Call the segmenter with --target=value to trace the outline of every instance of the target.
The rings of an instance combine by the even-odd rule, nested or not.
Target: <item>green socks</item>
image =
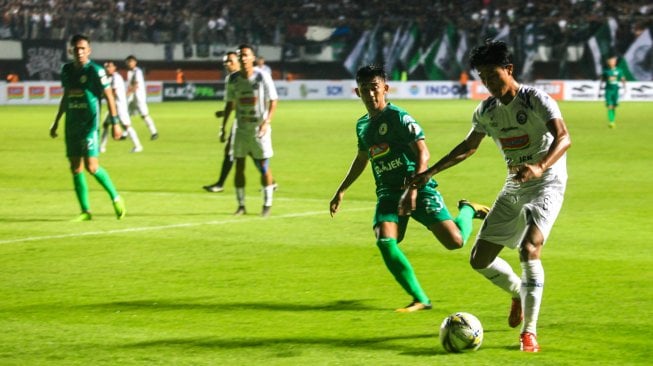
[[[614,123],[615,121],[615,117],[616,113],[615,109],[608,109],[608,119],[610,123]]]
[[[82,212],[90,212],[90,206],[88,196],[88,191],[87,182],[85,176],[83,172],[79,173],[73,174],[74,187],[80,206]]]
[[[424,304],[430,304],[430,300],[422,289],[409,261],[397,245],[397,240],[393,238],[380,238],[376,241],[379,248],[386,266],[404,290],[416,300]]]
[[[113,202],[119,195],[112,182],[108,172],[99,166],[94,175],[96,179],[103,187],[109,194]]]
[[[459,209],[459,214],[454,220],[454,222],[459,229],[463,240],[463,247],[472,233],[472,222],[475,212],[473,208],[467,205],[462,205]]]

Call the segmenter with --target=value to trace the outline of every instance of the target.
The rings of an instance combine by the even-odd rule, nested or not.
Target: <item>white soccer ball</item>
[[[474,351],[478,349],[481,345],[483,340],[483,330],[481,322],[472,314],[464,312],[457,312],[445,318],[440,327],[439,334],[439,338],[442,345],[447,352],[452,352],[456,353]]]

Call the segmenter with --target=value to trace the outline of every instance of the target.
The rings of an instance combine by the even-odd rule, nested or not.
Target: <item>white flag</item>
[[[650,31],[648,27],[644,32],[640,34],[630,46],[624,56],[630,70],[634,77],[639,81],[648,81],[653,80],[653,71],[651,67],[651,62],[653,59],[653,42]]]

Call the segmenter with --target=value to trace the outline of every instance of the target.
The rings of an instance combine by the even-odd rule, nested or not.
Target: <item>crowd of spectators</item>
[[[297,24],[336,27],[347,26],[346,40],[354,42],[362,30],[371,28],[380,21],[390,29],[400,22],[415,21],[419,25],[422,42],[427,42],[441,33],[444,25],[451,23],[468,32],[474,43],[499,32],[508,24],[512,34],[523,34],[525,28],[536,29],[534,42],[556,45],[564,42],[585,41],[608,16],[614,17],[619,23],[619,48],[627,47],[633,37],[631,30],[632,25],[652,26],[653,6],[649,0],[551,0],[547,1],[527,0],[486,0],[464,1],[415,0],[409,1],[370,0],[363,2],[351,0],[285,0],[281,1],[201,0],[0,0],[0,39],[66,39],[76,33],[83,33],[98,41],[170,43],[216,43],[231,44],[242,43],[281,45],[288,40],[288,30]]]

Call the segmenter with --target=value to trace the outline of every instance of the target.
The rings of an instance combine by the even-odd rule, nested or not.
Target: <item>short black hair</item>
[[[473,69],[478,69],[478,67],[487,65],[506,66],[509,64],[513,64],[513,57],[506,43],[501,41],[487,40],[484,45],[479,46],[473,49],[470,54],[470,67]]]
[[[376,65],[367,65],[359,68],[356,74],[356,82],[359,83],[362,81],[371,80],[377,77],[381,78],[385,81],[387,81],[387,74],[383,67]]]
[[[237,57],[237,52],[233,51],[227,51],[223,57],[223,63],[225,63],[229,60],[229,56],[233,55]]]
[[[240,53],[241,50],[246,48],[251,50],[253,54],[255,54],[255,50],[254,49],[251,45],[247,44],[240,44],[237,48]]]
[[[131,60],[138,61],[136,57],[133,55],[128,55],[125,59],[125,61]]]
[[[77,34],[73,35],[70,41],[70,46],[74,47],[78,42],[83,40],[90,44],[90,41],[88,37],[84,35],[80,34]]]

